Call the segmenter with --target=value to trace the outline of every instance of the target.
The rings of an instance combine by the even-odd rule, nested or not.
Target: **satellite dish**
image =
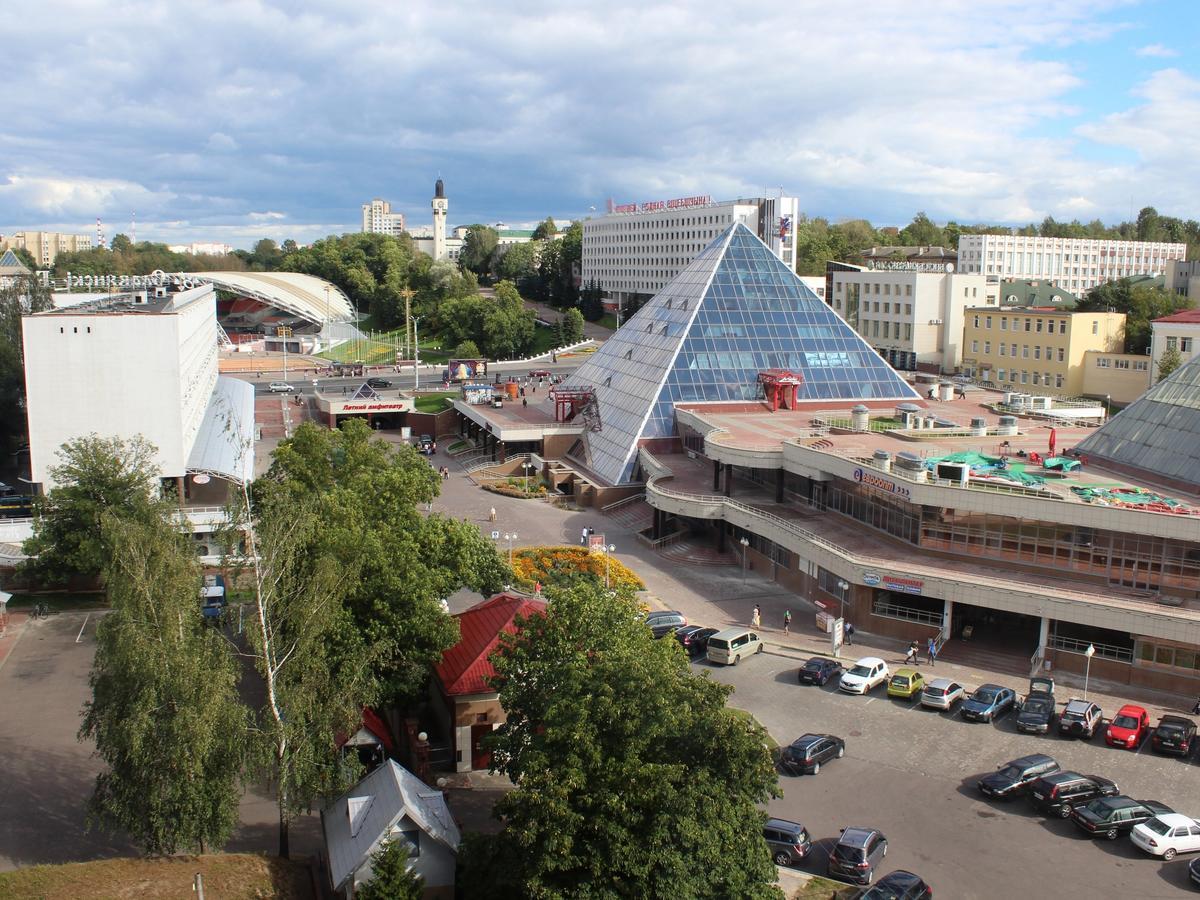
[[[209,475],[205,474],[197,474],[193,476],[193,482],[200,485],[207,484],[211,480]]]

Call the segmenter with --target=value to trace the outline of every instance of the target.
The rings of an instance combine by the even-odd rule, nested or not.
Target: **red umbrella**
[[[1049,452],[1051,456],[1055,455],[1057,435],[1055,428],[1051,428],[1049,436]]]

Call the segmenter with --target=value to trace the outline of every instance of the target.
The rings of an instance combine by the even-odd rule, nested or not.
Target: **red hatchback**
[[[1148,711],[1139,706],[1127,704],[1121,708],[1109,723],[1105,737],[1106,743],[1110,746],[1136,750],[1150,731]]]

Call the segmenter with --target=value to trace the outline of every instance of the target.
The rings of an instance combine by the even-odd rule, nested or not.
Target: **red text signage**
[[[678,198],[665,201],[650,201],[639,204],[635,203],[616,205],[611,210],[616,213],[631,213],[692,208],[710,205],[712,201],[709,195]]]

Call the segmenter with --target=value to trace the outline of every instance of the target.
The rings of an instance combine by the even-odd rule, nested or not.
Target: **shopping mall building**
[[[1005,657],[1016,671],[1040,669],[1083,671],[1092,646],[1091,675],[1190,694],[1200,691],[1200,364],[1186,365],[1108,422],[1099,407],[939,381],[932,375],[905,381],[743,225],[733,225],[722,233],[550,397],[533,396],[527,408],[458,401],[459,431],[497,459],[526,452],[558,489],[643,527],[645,539],[659,547],[685,537],[775,580],[836,618],[840,613],[860,631],[907,639],[937,638],[947,659],[968,645]]]

